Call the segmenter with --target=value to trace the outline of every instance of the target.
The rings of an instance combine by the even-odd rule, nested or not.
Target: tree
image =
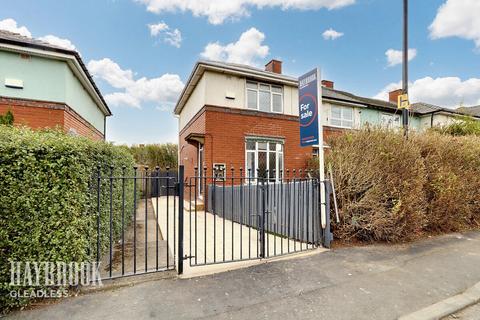
[[[5,115],[0,115],[0,124],[5,125],[12,126],[14,122],[14,117],[12,112],[10,111],[12,110],[8,110]]]

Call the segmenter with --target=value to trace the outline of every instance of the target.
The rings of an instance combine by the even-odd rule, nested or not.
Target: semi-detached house
[[[12,110],[15,120],[15,125],[24,125],[35,129],[48,128],[61,128],[67,133],[89,137],[93,139],[105,139],[106,119],[111,113],[106,103],[83,62],[80,55],[77,51],[63,48],[35,39],[22,36],[18,34],[0,30],[0,115]]]
[[[298,117],[298,82],[297,78],[282,74],[282,62],[277,60],[272,60],[266,65],[265,70],[237,64],[207,61],[197,62],[177,103],[174,112],[179,117],[179,162],[185,166],[185,176],[193,176],[195,167],[207,169],[207,175],[212,175],[212,170],[223,168],[243,168],[245,176],[259,174],[263,176],[268,169],[269,179],[278,180],[281,169],[300,169],[305,167],[306,161],[317,149],[310,147],[300,147]],[[349,129],[356,129],[366,126],[401,127],[402,120],[395,103],[400,90],[390,92],[390,102],[357,96],[347,92],[336,90],[332,81],[322,80],[323,104],[321,110],[325,138]],[[462,111],[447,109],[422,103],[413,104],[410,113],[410,122],[413,130],[424,130],[433,126],[447,124],[460,114],[466,114]]]

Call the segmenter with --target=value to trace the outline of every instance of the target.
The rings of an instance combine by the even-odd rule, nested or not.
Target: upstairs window
[[[349,107],[337,106],[332,106],[331,111],[331,125],[338,127],[347,128],[351,129],[352,127],[353,129],[353,108]]]
[[[247,81],[246,87],[247,89],[247,108],[261,111],[268,112],[283,113],[283,90],[282,86],[273,85],[251,81]]]

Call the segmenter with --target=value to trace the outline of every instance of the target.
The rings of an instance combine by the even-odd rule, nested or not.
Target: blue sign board
[[[299,113],[300,135],[300,143],[302,147],[304,146],[319,145],[319,104],[321,98],[319,92],[319,73],[317,69],[315,69],[303,75],[299,79]]]

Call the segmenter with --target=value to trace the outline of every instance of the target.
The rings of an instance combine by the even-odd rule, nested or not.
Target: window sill
[[[339,126],[328,124],[329,127],[341,129],[347,129],[352,130],[354,129],[353,125],[352,127]]]

